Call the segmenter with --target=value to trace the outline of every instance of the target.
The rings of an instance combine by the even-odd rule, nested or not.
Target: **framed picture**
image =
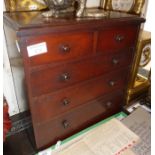
[[[11,11],[9,12],[18,11],[25,11],[38,10],[42,10],[47,8],[47,6],[44,1],[45,0],[6,0],[4,1],[5,3],[6,11]]]
[[[145,1],[146,0],[107,0],[106,5],[106,10],[126,12],[137,14],[141,14]]]
[[[128,89],[127,102],[127,103],[132,99],[136,97],[142,93],[144,93],[148,91],[151,86],[151,33],[147,31],[142,31],[140,34],[139,40],[137,46],[136,56],[134,59],[134,64],[133,62],[131,77]]]

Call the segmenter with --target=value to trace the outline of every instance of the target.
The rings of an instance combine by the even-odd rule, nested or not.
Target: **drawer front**
[[[120,111],[120,107],[122,103],[122,95],[120,94],[112,93],[108,96],[103,98],[99,98],[88,103],[83,106],[80,106],[80,107],[66,113],[55,119],[43,124],[38,125],[34,125],[35,136],[38,149],[39,148],[41,148],[49,146],[54,143],[55,143],[59,140],[63,140],[65,138],[91,125],[111,115]]]
[[[34,122],[38,124],[51,120],[52,117],[56,117],[60,114],[65,112],[71,109],[87,102],[98,97],[115,90],[122,90],[125,88],[127,75],[125,71],[128,69],[124,69],[104,76],[99,76],[101,77],[91,80],[87,81],[87,82],[75,85],[61,90],[48,95],[44,95],[40,97],[35,97],[33,100],[33,104],[31,105],[31,109],[33,114],[33,118]]]
[[[37,37],[30,37],[26,39],[26,46],[30,46],[45,42],[47,47],[47,51],[48,52],[37,55],[29,57],[29,65],[32,66],[45,64],[50,63],[56,61],[65,60],[80,57],[86,55],[91,54],[93,47],[93,33],[89,32],[80,32],[78,33],[73,33],[61,34],[45,35]]]
[[[60,89],[65,88],[63,87],[69,86],[78,82],[84,81],[89,79],[111,71],[124,66],[128,66],[131,62],[132,58],[132,51],[121,51],[116,54],[110,55],[99,55],[91,58],[72,63],[72,62],[59,65],[55,67],[48,67],[44,69],[42,69],[38,71],[33,71],[31,74],[31,80],[30,80],[32,88],[32,92],[33,96],[36,96]]]
[[[131,26],[127,27],[121,27],[110,29],[104,30],[99,32],[99,35],[97,47],[97,52],[111,52],[109,51],[114,50],[126,48],[131,46],[135,46],[136,41],[138,32],[138,27],[136,26]]]

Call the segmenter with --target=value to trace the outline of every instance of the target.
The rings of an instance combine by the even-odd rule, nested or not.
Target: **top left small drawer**
[[[76,58],[87,55],[92,53],[93,45],[93,33],[91,32],[81,32],[77,33],[69,33],[53,34],[43,35],[35,37],[27,37],[26,40],[26,45],[25,49],[27,53],[26,55],[28,59],[30,67],[31,66],[33,66],[47,64],[53,62],[59,61],[73,59],[71,58]]]

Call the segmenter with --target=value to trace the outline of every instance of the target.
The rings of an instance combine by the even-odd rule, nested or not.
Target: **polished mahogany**
[[[10,61],[14,58],[13,54],[22,59],[24,65],[25,79],[29,103],[37,148],[42,149],[51,145],[93,124],[120,111],[124,101],[132,63],[134,58],[137,40],[141,23],[145,21],[144,19],[137,16],[118,12],[108,12],[108,16],[104,18],[77,18],[71,15],[65,18],[43,18],[40,12],[34,12],[4,13],[5,30],[10,47],[8,52]],[[17,42],[20,50],[20,55],[17,51]],[[42,44],[45,46],[38,48],[38,44]],[[11,32],[13,37],[8,36],[9,32]],[[32,51],[28,51],[31,47]],[[29,52],[33,52],[32,56]]]

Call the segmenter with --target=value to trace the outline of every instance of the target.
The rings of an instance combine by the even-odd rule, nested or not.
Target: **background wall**
[[[152,5],[152,1],[154,0],[148,0],[148,2],[147,9],[145,10],[147,10],[145,15],[146,19],[146,22],[144,26],[144,29],[151,32],[151,30],[153,23],[152,25],[153,18],[152,17],[153,13],[152,12],[154,8],[153,9],[154,5],[153,3]]]
[[[16,114],[20,112],[19,105],[18,106],[15,90],[15,86],[13,80],[12,71],[11,69],[9,60],[7,51],[7,47],[6,43],[5,36],[4,36],[3,43],[3,93],[7,100],[9,105],[9,114],[12,115]],[[4,32],[3,30],[3,36],[4,34]],[[25,110],[27,109],[22,109]]]
[[[3,84],[3,92],[8,102],[9,106],[9,112],[10,116],[17,114],[20,112],[22,112],[28,109],[28,107],[27,105],[22,87],[21,80],[19,79],[23,79],[23,75],[24,75],[22,67],[16,67],[13,69],[13,68],[10,67],[10,62],[8,57],[7,48],[9,46],[11,46],[6,42],[5,38],[5,34],[3,33],[4,38],[3,43]],[[147,0],[145,1],[145,5],[143,9],[143,14],[144,18],[146,15],[146,22],[144,26],[144,29],[148,31],[151,31],[151,18],[152,20],[151,13],[151,9],[152,7],[150,2],[149,4]],[[100,0],[87,0],[87,7],[98,7],[100,4]],[[4,7],[3,11],[5,11],[5,4]],[[12,74],[13,70],[14,70],[14,75]],[[148,10],[147,8],[148,5]]]

